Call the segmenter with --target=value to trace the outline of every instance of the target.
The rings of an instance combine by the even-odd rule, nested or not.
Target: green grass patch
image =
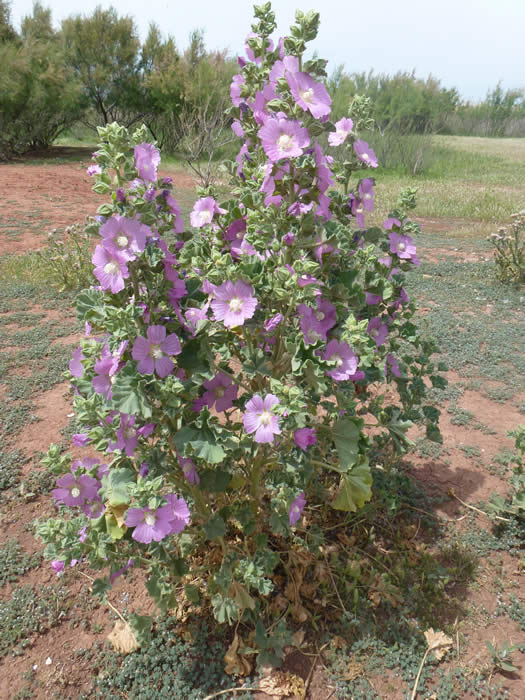
[[[41,553],[30,555],[24,551],[19,543],[14,539],[8,539],[0,548],[0,586],[10,583],[16,582],[19,578],[32,569],[38,567],[41,560]]]

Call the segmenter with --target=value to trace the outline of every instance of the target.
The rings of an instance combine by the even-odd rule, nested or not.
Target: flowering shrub
[[[403,288],[404,273],[419,263],[411,234],[418,228],[405,217],[414,204],[412,192],[405,193],[383,227],[364,228],[365,215],[373,209],[375,153],[359,136],[360,114],[330,123],[330,98],[323,84],[325,61],[303,59],[306,43],[316,36],[319,15],[299,13],[289,36],[275,43],[269,38],[276,24],[269,4],[256,9],[256,21],[231,89],[233,130],[244,139],[235,163],[231,196],[218,203],[217,191],[201,191],[190,218],[193,230],[185,229],[169,178],[158,178],[159,153],[141,128],[132,135],[115,123],[99,130],[102,143],[96,155],[95,189],[112,196],[99,210],[99,243],[92,258],[99,285],[79,294],[76,306],[87,333],[70,364],[77,422],[85,427],[72,441],[97,451],[101,457],[77,460],[58,482],[54,496],[60,516],[39,525],[49,558],[69,565],[73,559],[109,571],[93,588],[103,595],[116,577],[139,565],[147,570],[147,588],[160,607],[173,608],[184,590],[188,601],[210,605],[218,622],[259,621],[255,641],[261,649],[267,643],[261,618],[289,547],[298,548],[314,516],[320,527],[331,511],[357,511],[372,497],[372,472],[370,462],[371,446],[405,448],[407,428],[415,422],[426,423],[428,437],[439,440],[437,409],[424,404],[425,377],[442,386],[429,357],[436,348],[421,339],[412,318],[416,309]],[[346,147],[346,158],[338,164],[319,146],[318,137],[327,132],[330,143]],[[388,402],[380,388],[392,384]],[[55,457],[58,472],[68,461]]]
[[[512,215],[512,221],[509,226],[500,228],[497,233],[492,233],[488,239],[494,245],[494,255],[497,271],[497,275],[500,280],[504,282],[512,282],[517,284],[521,284],[525,283],[525,209]]]

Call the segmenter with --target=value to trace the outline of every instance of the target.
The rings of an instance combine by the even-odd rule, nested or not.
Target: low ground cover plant
[[[93,582],[93,590],[103,598],[117,578],[140,566],[147,571],[147,589],[162,610],[186,603],[224,623],[246,623],[253,632],[246,653],[256,653],[262,663],[278,661],[288,640],[287,617],[303,622],[308,616],[297,596],[280,594],[294,585],[291,572],[306,563],[324,579],[330,526],[338,526],[372,498],[373,469],[388,469],[389,453],[408,447],[407,429],[415,423],[425,424],[427,438],[439,440],[438,409],[426,403],[425,376],[434,387],[445,385],[431,357],[436,347],[421,337],[414,321],[415,306],[403,287],[405,275],[418,261],[413,235],[419,229],[407,216],[414,203],[414,191],[405,192],[382,226],[365,228],[365,215],[373,210],[376,156],[359,134],[362,118],[357,101],[352,115],[330,122],[330,98],[323,83],[325,61],[304,59],[306,46],[317,34],[319,14],[298,12],[288,37],[272,42],[275,20],[269,3],[255,8],[255,22],[231,88],[233,131],[243,141],[235,163],[230,197],[220,201],[215,189],[200,190],[187,227],[173,193],[171,178],[158,178],[160,154],[143,127],[131,134],[116,123],[99,129],[101,141],[91,171],[97,192],[111,195],[87,230],[100,238],[92,259],[98,284],[77,295],[77,310],[87,334],[69,362],[77,424],[84,427],[72,437],[75,445],[88,447],[91,456],[74,460],[52,448],[45,463],[59,475],[53,495],[58,516],[40,523],[38,530],[55,571],[82,564],[108,572]],[[344,147],[344,157],[336,161],[318,145],[321,134],[327,134],[329,147]],[[152,620],[134,616],[136,632],[145,639]]]

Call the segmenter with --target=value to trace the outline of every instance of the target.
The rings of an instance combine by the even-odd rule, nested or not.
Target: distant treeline
[[[223,112],[232,76],[238,70],[237,61],[223,52],[210,52],[206,50],[202,31],[196,30],[191,34],[188,47],[182,52],[178,50],[172,37],[164,37],[158,26],[152,23],[145,41],[141,45],[136,25],[131,17],[118,15],[115,9],[104,10],[99,7],[89,16],[72,16],[62,21],[59,31],[53,28],[51,10],[35,1],[31,15],[23,18],[19,34],[12,26],[8,1],[0,0],[0,156],[7,157],[33,149],[45,148],[72,125],[81,122],[93,128],[116,120],[128,127],[136,123],[146,123],[157,141],[168,151],[173,151],[182,136],[180,125],[181,115],[187,122],[192,110],[213,114]]]
[[[189,131],[191,124],[201,124],[210,133],[221,129],[232,75],[238,71],[237,61],[225,51],[207,51],[202,31],[196,30],[191,34],[188,47],[180,52],[171,36],[163,36],[158,26],[151,23],[146,40],[141,44],[134,20],[128,16],[120,16],[114,8],[104,10],[99,7],[89,16],[72,16],[62,21],[58,31],[53,28],[51,10],[35,1],[32,14],[23,18],[19,32],[13,27],[8,0],[0,0],[0,156],[5,158],[33,149],[45,148],[76,123],[82,123],[92,128],[116,120],[128,126],[144,121],[165,151],[173,152],[184,138],[198,154],[205,148]],[[500,84],[488,92],[486,99],[479,104],[464,103],[456,89],[445,89],[433,75],[424,80],[409,72],[399,72],[394,75],[367,73],[347,73],[341,65],[327,80],[333,100],[333,121],[347,113],[349,104],[356,94],[370,98],[371,113],[380,133],[413,134],[439,133],[488,136],[525,136],[525,90],[503,90]]]

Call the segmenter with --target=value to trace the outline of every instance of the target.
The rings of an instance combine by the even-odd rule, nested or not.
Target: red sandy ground
[[[91,191],[92,180],[85,174],[86,160],[82,157],[78,162],[56,165],[9,164],[0,166],[0,187],[5,205],[0,215],[0,254],[25,252],[43,247],[47,230],[68,226],[92,214],[105,199]],[[466,391],[460,402],[461,407],[473,412],[478,420],[494,428],[498,434],[486,436],[477,430],[474,437],[468,427],[454,426],[445,411],[441,425],[445,444],[450,450],[449,463],[412,456],[413,474],[426,485],[445,493],[452,489],[465,501],[472,503],[487,498],[493,493],[506,493],[507,484],[467,458],[458,447],[475,441],[484,459],[513,444],[504,434],[508,428],[524,421],[515,405],[492,402],[473,391]],[[38,697],[75,698],[90,686],[90,671],[74,658],[75,650],[91,646],[96,640],[104,641],[112,626],[106,608],[95,607],[92,611],[80,611],[76,621],[58,626],[44,635],[36,637],[21,657],[6,657],[0,661],[0,698],[11,698],[24,684],[20,675],[37,665],[37,675],[42,684]],[[487,666],[489,659],[484,640],[493,640],[496,647],[504,642],[523,643],[524,639],[518,625],[505,616],[487,625],[485,612],[492,613],[496,605],[495,579],[500,578],[519,595],[522,575],[516,560],[505,553],[495,553],[481,562],[477,585],[464,592],[462,605],[471,612],[459,623],[462,643],[460,664],[475,670]],[[20,447],[31,460],[24,469],[28,470],[36,468],[35,452],[46,450],[50,442],[60,440],[60,429],[67,424],[71,406],[67,385],[63,383],[36,398],[36,422],[26,426]],[[52,510],[50,499],[45,497],[20,506],[1,517],[0,544],[15,536],[27,552],[34,553],[42,547],[22,525]],[[151,611],[151,604],[137,575],[115,585],[112,600],[117,604],[130,594],[129,608]],[[321,665],[319,662],[309,680],[308,697],[312,700],[325,700],[336,695]],[[514,661],[519,667],[519,673],[497,678],[515,700],[525,698],[524,669],[520,654],[514,654]],[[374,677],[369,679],[379,696],[391,700],[402,700],[404,696],[393,671],[388,677]],[[287,660],[286,669],[307,679],[311,668],[312,658],[295,651]],[[45,585],[57,582],[54,574],[45,564],[26,575],[19,584]],[[457,501],[451,499],[438,513],[461,527],[465,510]],[[22,225],[15,236],[6,236],[1,222],[27,222],[29,212],[36,224],[29,229]],[[79,574],[68,573],[69,594],[75,598],[87,582]],[[193,189],[193,181],[188,175],[169,173],[175,178],[175,191]],[[10,598],[11,586],[0,589],[0,600]],[[88,632],[80,626],[82,614],[89,618]],[[99,624],[100,633],[92,632],[94,623]],[[450,373],[449,380],[455,382],[460,378]],[[262,693],[256,693],[260,699],[270,697]],[[49,225],[38,228],[41,221]],[[450,669],[458,662],[448,663]],[[49,656],[51,664],[44,663]]]

